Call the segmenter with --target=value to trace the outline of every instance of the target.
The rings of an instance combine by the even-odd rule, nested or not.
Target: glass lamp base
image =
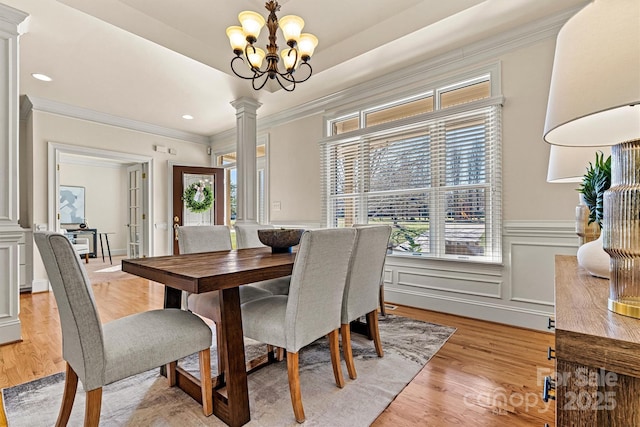
[[[604,194],[603,246],[605,250],[611,256],[610,269],[610,293],[608,306],[611,311],[631,317],[640,318],[640,139],[619,144],[612,147],[611,186]]]
[[[615,301],[608,298],[608,309],[611,311],[622,315],[640,319],[640,299],[629,301]]]

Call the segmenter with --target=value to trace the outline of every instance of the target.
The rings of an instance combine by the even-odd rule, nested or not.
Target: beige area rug
[[[121,263],[122,259],[126,259],[126,256],[115,256],[112,258],[113,264],[110,264],[108,256],[103,262],[101,257],[95,258],[90,258],[89,263],[83,263],[84,266],[89,278],[90,282],[94,285],[101,283],[118,281],[121,280],[135,279],[139,277],[121,271]]]
[[[345,386],[342,390],[335,386],[327,341],[322,338],[300,352],[300,378],[303,402],[307,419],[305,426],[319,426],[346,427],[369,426],[445,343],[456,329],[392,315],[380,318],[380,331],[385,353],[384,358],[377,358],[372,341],[353,333],[353,349],[358,377],[355,381],[348,378],[344,364]],[[224,426],[215,416],[204,417],[198,404],[177,388],[168,388],[165,378],[155,369],[107,386],[104,391],[100,426]],[[62,396],[64,374],[60,373],[3,390],[2,394],[9,427],[54,426]],[[296,426],[289,395],[286,362],[270,365],[248,376],[251,414],[252,419],[246,426]],[[84,392],[80,385],[69,425],[81,427],[84,414]],[[253,357],[265,351],[265,346],[248,339],[245,344],[248,357]],[[191,356],[180,363],[197,376],[197,357]],[[212,367],[215,372],[215,357],[212,357]]]

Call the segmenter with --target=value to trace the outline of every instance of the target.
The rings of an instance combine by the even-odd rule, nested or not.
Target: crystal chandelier
[[[285,16],[278,20],[276,14],[280,9],[278,2],[272,0],[267,2],[265,6],[269,13],[266,23],[269,33],[269,43],[266,47],[268,52],[254,46],[265,23],[265,19],[256,12],[244,11],[239,14],[239,20],[242,26],[230,26],[226,31],[228,37],[235,56],[231,62],[231,69],[238,77],[252,81],[252,85],[255,90],[261,90],[269,79],[275,79],[283,89],[290,92],[294,90],[297,83],[301,83],[309,79],[312,73],[312,68],[309,61],[319,41],[313,34],[301,33],[304,23],[302,18],[292,15]],[[276,31],[279,25],[288,46],[278,54]],[[294,77],[294,72],[302,67],[306,68],[301,78]],[[284,71],[280,71],[278,64],[280,56],[283,61]],[[246,74],[245,68],[239,64],[244,63],[250,70]],[[262,64],[266,58],[266,66],[262,69]]]

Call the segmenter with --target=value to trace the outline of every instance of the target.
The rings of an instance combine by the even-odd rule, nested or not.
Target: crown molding
[[[257,126],[259,133],[285,123],[328,111],[338,109],[347,104],[361,102],[381,96],[391,91],[406,90],[407,86],[484,61],[496,59],[497,56],[535,43],[548,38],[555,37],[566,21],[582,8],[581,6],[551,16],[479,41],[432,58],[426,59],[414,65],[366,82],[361,83],[343,90],[293,108],[258,119]],[[209,137],[211,143],[235,137],[236,129],[232,128]]]
[[[94,122],[101,124],[118,127],[135,131],[152,134],[174,139],[202,144],[209,146],[209,137],[202,135],[164,127],[100,112],[47,99],[25,95],[21,97],[21,119],[27,119],[29,112],[33,110],[56,114],[72,118]]]
[[[27,30],[28,20],[29,14],[22,11],[0,3],[0,29],[8,33],[16,36],[25,33]]]

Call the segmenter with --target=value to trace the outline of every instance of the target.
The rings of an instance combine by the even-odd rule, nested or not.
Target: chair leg
[[[101,407],[102,391],[102,387],[95,389],[87,392],[86,399],[85,416],[84,427],[98,427],[99,423]]]
[[[225,358],[226,344],[223,334],[224,334],[221,322],[215,322],[216,333],[217,347],[218,375],[223,374],[226,372]]]
[[[378,316],[377,309],[367,313],[367,324],[369,325],[369,329],[372,333],[376,351],[379,357],[383,357],[383,351],[379,333]]]
[[[176,373],[177,361],[172,361],[174,362],[171,362],[166,365],[167,377],[169,385],[169,387],[174,387],[176,384],[177,379],[176,378]]]
[[[89,262],[89,254],[87,254],[89,253],[85,254],[85,263],[88,264]]]
[[[299,376],[298,353],[287,352],[287,363],[289,387],[294,414],[297,422],[302,424],[305,420],[305,416],[301,396]]]
[[[344,388],[344,380],[340,362],[339,339],[339,331],[340,330],[336,329],[331,332],[327,336],[329,340],[331,357],[336,385],[340,388]]]
[[[56,427],[66,426],[69,420],[78,385],[78,376],[68,363],[66,365],[65,384],[62,403],[56,424]]]
[[[380,311],[382,315],[386,317],[385,299],[384,294],[384,285],[385,284],[381,283],[379,289],[379,299]]]
[[[210,359],[210,349],[208,348],[199,352],[200,376],[203,411],[205,416],[210,416],[213,412],[212,389],[212,383]]]
[[[350,324],[348,323],[346,324],[342,324],[340,330],[342,340],[342,344],[343,354],[347,368],[349,377],[356,380],[357,376],[353,358],[351,342],[350,333]]]

